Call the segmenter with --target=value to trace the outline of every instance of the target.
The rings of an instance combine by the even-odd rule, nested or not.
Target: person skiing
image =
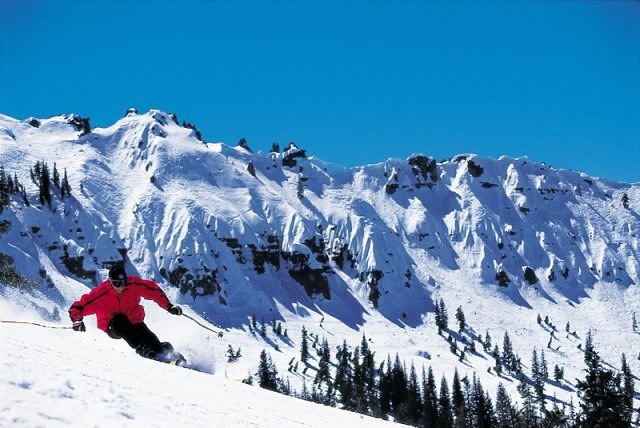
[[[84,316],[95,314],[97,318],[97,327],[106,332],[112,339],[122,339],[141,356],[166,362],[170,362],[181,365],[187,362],[183,356],[174,351],[170,343],[160,341],[144,322],[145,314],[144,309],[140,302],[142,298],[153,301],[173,315],[182,315],[182,309],[172,304],[166,295],[154,281],[127,275],[123,266],[119,264],[111,268],[106,279],[90,292],[84,295],[72,304],[68,311],[75,331],[84,332],[86,328],[83,320]]]

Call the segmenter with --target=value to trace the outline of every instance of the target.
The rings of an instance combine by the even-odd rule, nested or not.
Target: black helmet
[[[119,264],[114,266],[110,269],[110,270],[108,275],[110,280],[113,282],[114,281],[125,281],[127,278],[127,276],[123,266]]]

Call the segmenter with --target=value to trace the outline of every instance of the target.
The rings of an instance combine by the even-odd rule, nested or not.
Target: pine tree
[[[452,399],[453,411],[455,418],[455,427],[466,427],[467,412],[467,408],[464,393],[462,389],[462,384],[456,367],[452,383]]]
[[[532,352],[532,359],[531,370],[533,383],[533,387],[536,397],[541,409],[544,409],[545,399],[545,380],[541,366],[541,362],[539,361],[536,348],[534,348]]]
[[[487,330],[485,334],[485,339],[483,345],[483,347],[485,352],[489,352],[491,350],[492,346],[491,337],[488,330]]]
[[[634,402],[635,391],[634,378],[626,359],[626,355],[623,353],[621,357],[621,367],[623,386],[623,397],[624,421],[630,426],[631,424],[634,410],[633,406]]]
[[[439,395],[438,402],[438,428],[452,427],[454,424],[454,418],[452,409],[452,405],[449,393],[449,389],[448,384],[444,375],[441,379]]]
[[[589,331],[586,338],[584,356],[586,367],[586,376],[584,380],[578,380],[576,385],[581,401],[582,416],[580,420],[580,425],[586,427],[626,427],[625,404],[624,392],[621,387],[621,376],[616,374],[612,371],[604,368],[600,358],[594,347],[591,331]]]
[[[391,412],[391,364],[390,355],[387,355],[386,366],[386,371],[385,368],[385,362],[381,363],[379,370],[380,375],[379,378],[379,408],[380,416],[383,417]]]
[[[227,354],[227,361],[230,363],[234,362],[238,360],[240,355],[240,348],[238,348],[238,352],[236,354],[236,352],[231,345],[230,343],[228,346],[226,356]]]
[[[521,365],[519,357],[516,356],[513,350],[513,348],[508,332],[505,332],[503,339],[503,344],[502,357],[504,364],[508,371],[514,374],[520,373],[521,369]]]
[[[520,412],[523,426],[530,428],[535,428],[539,426],[538,410],[535,404],[536,400],[533,392],[525,377],[523,375],[517,388],[522,398],[522,408]]]
[[[325,337],[323,341],[319,354],[318,370],[315,377],[314,382],[317,386],[318,385],[326,384],[327,392],[329,395],[332,391],[332,383],[330,371],[330,352],[328,343]]]
[[[42,207],[46,202],[51,209],[51,202],[52,198],[51,193],[51,186],[50,184],[51,180],[50,175],[47,164],[43,162],[41,166],[39,162],[38,162],[35,169],[36,171],[39,188],[39,201]]]
[[[500,352],[497,344],[496,344],[492,353],[492,355],[495,360],[495,364],[494,369],[497,375],[500,376],[502,373],[503,368],[502,359],[500,355]]]
[[[455,317],[458,322],[459,328],[459,332],[463,332],[466,326],[466,321],[464,313],[461,306],[459,306],[456,311]]]
[[[0,214],[5,207],[9,205],[10,201],[10,193],[11,193],[7,177],[5,174],[4,168],[0,165]]]
[[[262,388],[274,391],[278,391],[278,383],[277,370],[270,356],[264,349],[260,354],[260,359],[259,363],[257,377],[258,375],[259,385]]]
[[[407,415],[407,422],[415,425],[419,424],[423,414],[423,400],[421,396],[420,386],[418,380],[415,367],[412,363],[409,373],[407,382],[407,407],[406,411]]]
[[[399,358],[399,356],[396,352],[394,363],[391,369],[391,375],[390,379],[391,383],[390,398],[392,411],[398,420],[402,421],[406,420],[406,410],[408,378],[405,369]]]
[[[428,370],[428,374],[426,376],[423,368],[423,380],[423,421],[422,426],[426,428],[437,427],[439,418],[438,411],[438,400],[434,375],[431,365]]]
[[[470,391],[470,398],[471,408],[470,413],[472,422],[471,426],[482,428],[488,428],[494,425],[493,407],[492,402],[488,394],[484,390],[479,379],[475,375],[474,373],[472,385]]]
[[[448,328],[448,315],[445,303],[444,303],[443,299],[438,299],[440,300],[436,303],[435,314],[435,322],[438,329],[439,334],[444,330]]]
[[[541,375],[544,380],[548,380],[549,376],[548,366],[545,354],[544,349],[541,350],[540,359],[540,367]]]
[[[340,392],[340,400],[344,408],[351,409],[353,408],[353,377],[352,368],[350,362],[351,353],[349,352],[346,340],[344,340],[342,347],[338,347],[336,355],[337,363],[334,385],[336,391]]]
[[[54,161],[53,172],[53,184],[58,188],[60,188],[60,175],[57,169],[57,166],[55,162]]]
[[[364,378],[365,390],[365,398],[371,414],[376,415],[379,411],[379,404],[377,398],[376,371],[374,353],[370,348],[364,334],[363,333],[360,349],[361,349],[362,361],[361,366]]]
[[[353,377],[352,379],[353,389],[353,411],[364,414],[368,414],[368,408],[365,395],[365,380],[360,358],[360,348],[356,347],[353,351],[351,361]]]
[[[564,377],[564,369],[560,367],[556,364],[554,367],[554,380],[558,382],[562,380]]]
[[[308,333],[304,325],[303,325],[302,329],[301,350],[301,361],[306,364],[310,356],[308,341]]]
[[[66,168],[65,168],[63,177],[61,185],[61,192],[62,198],[71,196],[71,187],[68,179],[67,172]]]
[[[511,428],[519,426],[517,412],[517,410],[514,405],[503,384],[499,382],[496,397],[495,415],[496,419],[496,428]]]

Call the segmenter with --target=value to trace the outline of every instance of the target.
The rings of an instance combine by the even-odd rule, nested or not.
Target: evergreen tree
[[[379,408],[380,416],[383,417],[391,412],[391,363],[390,356],[387,354],[386,367],[385,371],[385,362],[381,363],[379,370],[380,375],[379,378]]]
[[[554,367],[554,380],[558,382],[562,380],[564,377],[564,369],[560,367],[556,364]]]
[[[509,372],[516,374],[520,373],[520,368],[521,364],[519,358],[515,355],[511,341],[508,332],[505,332],[503,339],[502,361]]]
[[[57,166],[55,162],[54,161],[53,172],[53,184],[58,188],[60,188],[60,175],[57,169]]]
[[[464,313],[461,306],[459,306],[456,311],[455,317],[458,322],[459,328],[459,332],[463,332],[466,326],[466,321]]]
[[[474,375],[472,385],[470,391],[470,411],[472,426],[480,428],[491,428],[494,424],[493,406],[489,395],[484,390],[479,379]]]
[[[483,347],[485,352],[489,352],[491,350],[492,346],[491,337],[488,330],[487,329],[485,336],[485,341],[484,339]]]
[[[621,200],[622,200],[622,204],[625,209],[628,209],[629,207],[629,197],[627,193],[624,193]]]
[[[301,361],[306,364],[310,356],[308,341],[308,333],[304,325],[303,325],[302,329],[301,350]]]
[[[360,359],[360,348],[356,347],[353,352],[351,361],[353,377],[353,411],[364,414],[368,414],[368,408],[365,395],[365,383],[364,374]]]
[[[544,409],[545,399],[545,379],[543,370],[541,367],[542,363],[539,361],[536,348],[534,348],[532,352],[532,358],[531,371],[532,375],[533,387],[536,397],[541,409]]]
[[[625,409],[625,400],[624,393],[621,387],[621,376],[616,374],[612,371],[604,368],[599,356],[594,347],[591,332],[589,331],[586,338],[584,356],[586,367],[586,376],[584,380],[578,380],[576,385],[581,401],[582,415],[579,422],[581,427],[628,427]]]
[[[379,404],[377,398],[376,371],[374,353],[370,348],[364,334],[363,334],[360,348],[362,357],[361,367],[364,379],[365,395],[365,401],[372,415],[379,415]]]
[[[437,428],[439,419],[438,408],[438,398],[433,370],[432,370],[431,365],[428,370],[428,374],[425,375],[424,368],[422,373],[423,381],[423,408],[422,412],[423,416],[423,421],[422,426],[426,428]]]
[[[439,334],[444,330],[448,328],[448,315],[446,306],[442,298],[436,302],[435,309],[435,322],[438,329]]]
[[[495,413],[496,423],[496,428],[514,428],[519,426],[518,416],[516,407],[514,405],[503,384],[499,382],[496,397]]]
[[[557,402],[554,401],[553,406],[550,410],[545,411],[541,424],[544,427],[574,427],[573,421],[576,420],[566,413],[565,407],[563,404],[563,409],[559,408]]]
[[[540,363],[539,361],[541,375],[545,381],[549,378],[548,364],[547,363],[545,354],[544,349],[541,350],[540,359]]]
[[[61,185],[61,194],[63,198],[71,196],[71,187],[68,179],[67,172],[66,168],[65,168],[63,177]]]
[[[626,355],[623,353],[621,357],[621,367],[623,387],[622,386],[623,396],[624,420],[626,424],[631,425],[634,410],[633,406],[634,402],[635,391],[634,378],[626,359]]]
[[[278,383],[277,370],[270,356],[264,349],[260,354],[260,359],[259,363],[257,377],[258,375],[259,385],[262,388],[274,391],[278,391]]]
[[[51,181],[50,175],[47,164],[43,162],[41,165],[38,161],[35,168],[36,174],[36,178],[39,189],[39,201],[42,207],[46,202],[51,209]]]
[[[452,406],[451,399],[449,393],[449,388],[446,379],[443,374],[441,379],[440,386],[438,401],[438,428],[448,428],[454,426],[454,419]]]
[[[319,353],[318,371],[317,372],[314,380],[314,384],[320,386],[324,384],[326,385],[326,393],[331,396],[333,384],[332,383],[330,371],[330,352],[328,343],[325,337],[323,341],[321,349]]]
[[[421,397],[421,393],[416,371],[414,365],[412,364],[409,371],[407,389],[407,418],[406,422],[416,426],[421,421],[423,412],[423,401]],[[423,374],[424,376],[424,369]]]
[[[456,367],[454,374],[452,384],[452,399],[453,411],[455,419],[455,427],[466,427],[467,409],[464,392],[463,393],[462,384]]]
[[[393,366],[391,369],[391,375],[390,382],[391,380],[390,398],[392,411],[398,420],[403,421],[407,419],[407,396],[408,378],[406,372],[402,363],[400,361],[399,356],[396,352],[396,355]]]
[[[5,207],[9,205],[10,201],[10,193],[11,193],[8,180],[3,167],[0,165],[0,214]]]
[[[340,393],[340,401],[344,409],[353,409],[354,405],[353,384],[353,377],[352,368],[350,363],[351,353],[349,352],[346,340],[344,340],[342,347],[338,347],[336,355],[337,364],[334,384],[335,390]]]
[[[526,378],[522,376],[518,385],[517,389],[522,398],[522,408],[520,413],[523,426],[530,428],[535,428],[539,426],[538,410],[536,404],[536,397],[530,386],[527,382]]]
[[[241,357],[240,348],[239,346],[237,353],[233,348],[230,343],[228,346],[227,353],[227,361],[230,363],[235,362]]]

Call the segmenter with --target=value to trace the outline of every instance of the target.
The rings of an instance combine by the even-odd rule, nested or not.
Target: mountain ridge
[[[639,281],[637,226],[632,215],[613,227],[576,209],[587,203],[598,217],[618,219],[610,214],[619,207],[622,213],[635,213],[637,186],[595,180],[582,174],[553,169],[526,159],[491,159],[462,154],[443,164],[418,153],[405,160],[391,159],[381,163],[342,171],[332,176],[293,144],[281,153],[253,153],[247,148],[205,143],[197,139],[195,130],[179,125],[176,116],[153,110],[144,115],[130,113],[110,127],[86,132],[75,114],[40,121],[40,129],[26,122],[14,122],[30,139],[36,129],[61,138],[50,157],[66,171],[61,151],[92,152],[81,166],[69,171],[70,180],[79,179],[82,191],[73,193],[83,207],[88,202],[106,215],[115,241],[119,241],[118,228],[137,260],[155,260],[142,274],[156,276],[161,269],[173,271],[179,263],[165,261],[169,254],[176,259],[176,248],[168,231],[179,231],[183,252],[187,247],[199,254],[201,264],[216,266],[215,260],[187,236],[190,231],[204,237],[212,232],[229,245],[251,246],[255,254],[277,239],[282,252],[307,256],[306,270],[336,267],[309,256],[315,249],[336,255],[347,246],[350,258],[357,253],[357,274],[369,276],[368,286],[375,293],[376,281],[371,272],[382,271],[382,285],[392,273],[379,268],[389,263],[389,249],[397,257],[410,258],[403,248],[386,248],[370,238],[373,231],[404,240],[453,270],[465,265],[481,269],[479,280],[492,285],[500,275],[503,285],[528,283],[519,269],[532,268],[534,284],[550,275],[561,288],[573,287],[577,297],[585,295],[575,288],[592,286],[596,280],[613,280],[626,287]],[[156,254],[150,254],[148,242],[136,236],[163,236]],[[577,245],[580,251],[570,253],[573,263],[558,254]],[[624,211],[619,200],[629,194],[632,208]],[[401,274],[414,275],[407,260],[408,269],[396,274],[394,280],[403,282]],[[314,284],[309,295],[322,294],[323,284]],[[469,253],[484,253],[480,259],[464,262]],[[241,209],[228,206],[223,199],[229,196]],[[624,233],[614,228],[627,228],[631,242],[625,242]],[[587,231],[574,228],[581,221],[589,225]],[[3,166],[11,172],[13,166],[3,158]],[[81,134],[75,141],[70,138],[75,131]],[[347,214],[340,211],[344,205],[352,211]],[[103,196],[97,205],[90,199]],[[596,251],[589,245],[602,242]],[[240,218],[241,226],[229,225]],[[592,256],[600,250],[601,260]],[[118,260],[115,251],[108,258]]]

